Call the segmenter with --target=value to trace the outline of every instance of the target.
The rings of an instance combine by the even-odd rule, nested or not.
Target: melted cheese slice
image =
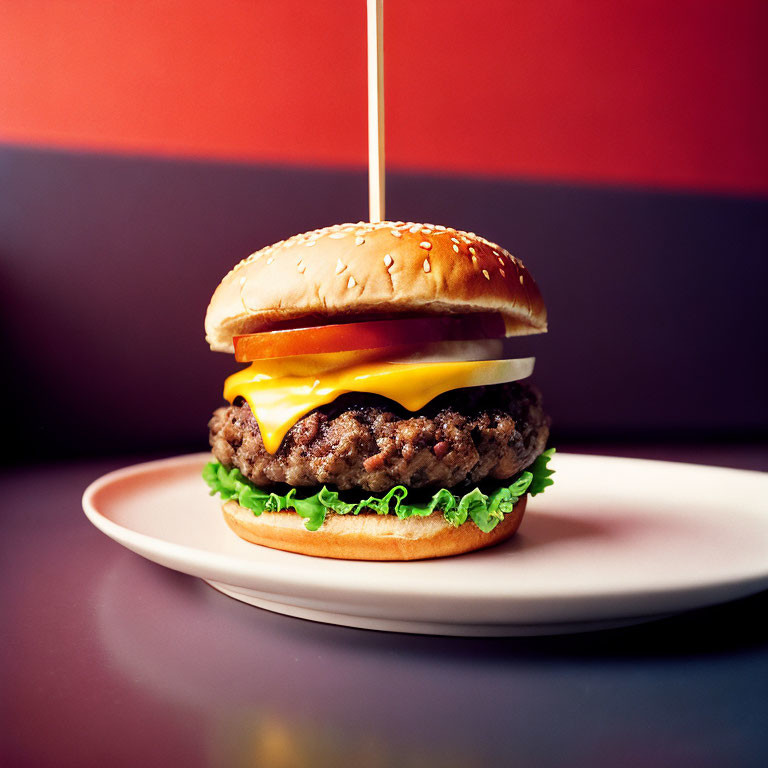
[[[531,375],[535,358],[511,360],[463,361],[425,363],[400,363],[369,360],[359,353],[343,353],[339,355],[320,355],[259,361],[227,378],[225,382],[224,397],[230,402],[240,395],[248,403],[258,423],[266,450],[274,454],[291,427],[309,412],[336,399],[339,395],[350,392],[372,393],[392,399],[410,411],[417,411],[441,393],[464,387],[496,384],[521,379]]]

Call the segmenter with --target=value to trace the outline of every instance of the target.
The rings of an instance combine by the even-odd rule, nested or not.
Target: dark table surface
[[[0,765],[61,766],[381,766],[766,766],[768,755],[768,593],[637,627],[571,636],[493,639],[436,637],[382,633],[319,624],[270,613],[227,598],[199,580],[163,568],[125,550],[92,527],[79,507],[82,490],[95,477],[131,461],[115,459],[2,471],[0,478],[3,513],[0,543],[2,642],[0,646]],[[766,449],[755,446],[603,448],[594,451],[766,470]]]

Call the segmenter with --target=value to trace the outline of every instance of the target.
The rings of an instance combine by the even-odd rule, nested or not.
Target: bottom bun
[[[328,514],[320,530],[312,532],[305,529],[303,519],[292,510],[277,512],[263,512],[260,516],[230,500],[223,505],[224,518],[231,529],[240,537],[250,542],[276,549],[319,557],[355,560],[415,560],[456,555],[488,547],[510,538],[519,528],[525,509],[527,496],[523,496],[491,533],[483,533],[471,520],[456,528],[446,521],[440,511],[424,517],[401,519],[394,515],[380,515],[373,513],[350,515]]]

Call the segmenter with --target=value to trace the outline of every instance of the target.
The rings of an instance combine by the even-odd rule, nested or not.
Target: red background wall
[[[392,168],[629,184],[766,195],[768,188],[768,90],[764,87],[768,4],[762,0],[590,0],[488,0],[480,4],[457,0],[386,0],[385,9],[388,161]],[[304,0],[163,0],[63,0],[41,3],[9,0],[0,6],[0,142],[310,165],[353,167],[365,164],[365,25],[363,0],[309,3]]]
[[[768,436],[765,341],[768,274],[768,92],[764,87],[768,3],[764,0],[592,0],[485,0],[385,0],[389,216],[450,225],[481,233],[521,256],[541,287],[550,313],[550,332],[535,341],[536,374],[553,423],[553,440],[745,440]],[[15,462],[120,452],[203,450],[207,421],[234,363],[229,356],[211,354],[203,340],[202,320],[212,290],[234,262],[263,245],[315,227],[366,216],[365,0],[312,3],[305,0],[5,0],[0,3],[0,342],[9,375],[0,379],[8,439],[0,448],[0,460]],[[48,339],[44,355],[32,340]]]

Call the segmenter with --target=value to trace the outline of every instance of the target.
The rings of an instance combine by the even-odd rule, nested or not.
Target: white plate
[[[142,464],[110,473],[88,486],[82,504],[90,521],[111,538],[152,561],[201,578],[231,597],[277,612],[324,622],[380,630],[453,635],[516,635],[556,633],[625,625],[744,596],[768,588],[768,474],[685,464],[558,453],[553,461],[556,484],[530,502],[519,533],[496,548],[439,560],[386,563],[331,560],[286,553],[250,544],[236,537],[224,523],[217,498],[210,497],[199,473],[210,455],[198,454]]]

